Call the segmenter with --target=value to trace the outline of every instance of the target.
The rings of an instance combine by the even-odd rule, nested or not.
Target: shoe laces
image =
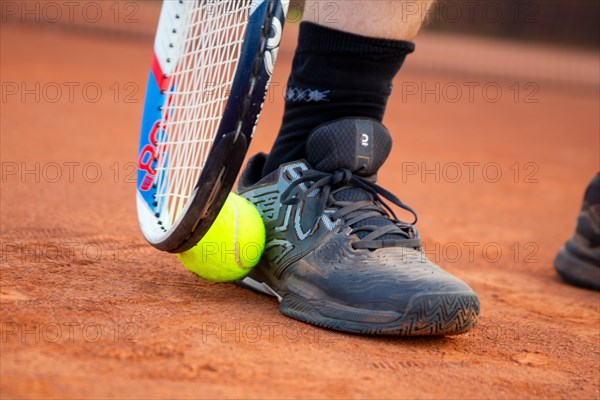
[[[360,239],[351,245],[356,249],[363,249],[374,250],[386,247],[403,247],[420,248],[421,244],[417,231],[414,227],[418,219],[417,213],[393,194],[375,183],[356,175],[349,168],[333,172],[325,172],[313,170],[301,171],[301,176],[290,184],[281,196],[281,202],[286,205],[292,205],[300,203],[316,191],[320,189],[320,199],[316,215],[320,215],[324,210],[332,207],[337,210],[330,216],[336,219],[342,219],[345,225],[351,228],[350,234],[359,234]],[[342,191],[352,189],[365,191],[370,194],[367,199],[356,201],[345,201],[337,199],[335,195]],[[413,215],[414,219],[411,223],[400,221],[390,206],[383,201],[382,197]],[[384,225],[364,224],[359,222],[374,218],[384,218],[390,222]],[[389,239],[390,235],[402,239]],[[303,183],[306,189],[299,189]]]

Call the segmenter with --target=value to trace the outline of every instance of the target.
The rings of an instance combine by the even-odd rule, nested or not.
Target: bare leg
[[[397,40],[405,40],[412,41],[417,35],[427,11],[435,0],[339,0],[334,2],[330,0],[306,0],[304,11],[304,21],[312,22],[332,28],[365,36]]]

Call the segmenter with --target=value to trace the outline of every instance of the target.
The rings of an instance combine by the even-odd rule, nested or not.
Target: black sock
[[[340,31],[307,22],[303,22],[300,26],[299,39],[287,88],[285,110],[280,131],[266,162],[263,171],[263,177],[278,168],[281,164],[305,157],[305,143],[310,132],[319,125],[344,117],[368,117],[381,121],[385,111],[387,100],[391,92],[393,79],[403,63],[406,56],[415,50],[412,42],[373,38]]]

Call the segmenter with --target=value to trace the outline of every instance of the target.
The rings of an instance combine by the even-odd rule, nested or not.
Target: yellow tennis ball
[[[247,275],[258,262],[264,250],[265,244],[265,226],[260,214],[253,204],[237,194],[230,193],[224,205],[216,219],[206,234],[195,247],[177,255],[186,268],[204,279],[215,282],[225,282],[237,280]]]

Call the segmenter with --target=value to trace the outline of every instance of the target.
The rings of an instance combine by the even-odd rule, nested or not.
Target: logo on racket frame
[[[283,31],[283,27],[281,21],[275,16],[272,21],[271,25],[274,36],[268,39],[267,43],[267,47],[264,55],[265,69],[270,76],[272,75],[274,68],[281,41]]]

